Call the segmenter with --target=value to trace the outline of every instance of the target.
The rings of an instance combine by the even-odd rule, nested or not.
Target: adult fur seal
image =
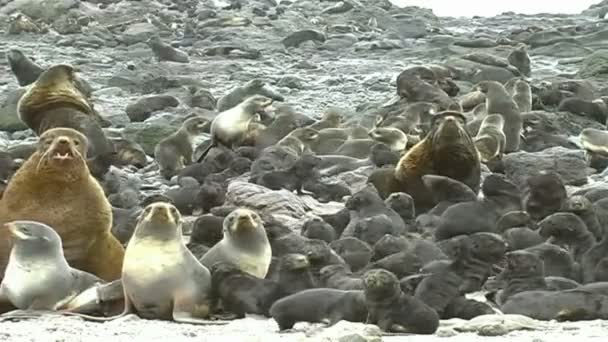
[[[13,237],[13,245],[3,281],[0,285],[0,303],[6,300],[19,309],[26,310],[56,310],[62,308],[70,308],[70,302],[77,296],[84,291],[103,281],[94,275],[70,267],[64,256],[60,236],[50,227],[42,223],[31,221],[13,221],[4,225]]]
[[[220,261],[231,262],[244,271],[259,278],[265,278],[269,268],[272,254],[270,244],[261,219],[258,214],[248,209],[243,208],[239,208],[230,213],[224,220],[223,225],[223,239],[211,248],[201,259],[201,263],[207,267],[211,267]]]
[[[513,152],[519,150],[520,138],[523,128],[523,121],[520,110],[517,104],[501,83],[494,81],[481,81],[474,88],[486,94],[486,109],[488,114],[499,114],[503,116],[504,120],[504,125],[503,129],[506,139],[505,152]]]
[[[185,120],[179,130],[167,137],[161,140],[156,146],[154,152],[155,159],[159,165],[161,175],[167,179],[169,179],[173,176],[185,166],[192,163],[192,156],[193,152],[192,145],[192,137],[203,133],[208,124],[207,120],[201,117],[196,116]]]
[[[85,161],[87,146],[86,136],[73,129],[67,128],[54,128],[48,130],[41,135],[35,152],[12,177],[4,193],[0,206],[0,224],[16,220],[34,220],[48,225],[56,230],[63,242],[63,250],[67,261],[73,267],[94,274],[107,281],[114,280],[120,277],[124,253],[123,247],[111,233],[112,219],[111,207],[101,186],[91,175]],[[8,231],[0,228],[0,272],[6,266],[8,250],[6,246]]]
[[[203,319],[209,316],[210,310],[211,275],[208,269],[200,263],[186,247],[183,241],[182,230],[182,218],[178,210],[171,204],[164,202],[156,202],[147,206],[140,215],[133,235],[126,248],[122,277],[125,307],[121,315],[109,317],[96,317],[70,313],[65,313],[96,321],[110,321],[133,312],[145,319],[154,319],[171,320],[182,323],[199,324],[207,324]]]
[[[504,118],[498,114],[490,114],[483,119],[481,126],[474,140],[476,146],[480,154],[481,161],[485,163],[496,159],[500,159],[505,148],[506,138],[503,131],[504,123]]]
[[[374,171],[367,180],[375,185],[381,197],[385,198],[393,192],[406,192],[414,198],[417,214],[427,211],[434,206],[432,195],[423,183],[421,177],[428,174],[435,174],[449,177],[462,182],[471,188],[476,194],[480,187],[481,170],[479,154],[471,137],[466,130],[466,120],[463,114],[456,112],[446,111],[433,116],[430,132],[404,155],[394,169],[382,169]]]
[[[273,99],[260,95],[255,95],[248,98],[236,106],[229,109],[218,114],[212,122],[210,130],[211,136],[211,142],[198,158],[198,162],[202,161],[211,148],[220,144],[228,147],[234,150],[237,147],[248,137],[249,133],[250,123],[255,120],[258,115],[262,117],[267,117],[272,109]]]
[[[89,142],[89,157],[112,155],[115,150],[105,135],[101,127],[101,119],[78,86],[78,80],[73,67],[65,64],[59,64],[52,66],[42,73],[34,83],[30,85],[18,102],[17,111],[20,119],[39,136],[50,128],[65,127],[74,129],[84,134]]]

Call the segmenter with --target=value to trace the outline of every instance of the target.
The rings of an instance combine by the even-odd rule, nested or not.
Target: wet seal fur
[[[204,320],[210,313],[211,274],[208,269],[200,263],[186,247],[182,239],[182,218],[175,206],[165,202],[156,202],[147,206],[140,215],[133,235],[126,248],[122,277],[125,307],[122,314],[110,317],[96,317],[67,312],[66,315],[75,315],[93,321],[110,321],[134,312],[143,319],[152,319],[171,320],[179,323],[200,324],[214,324]]]
[[[63,250],[67,261],[73,267],[93,274],[107,281],[120,278],[124,249],[117,239],[111,234],[112,218],[111,207],[101,186],[90,173],[86,163],[87,138],[77,131],[69,128],[52,128],[41,134],[36,150],[13,176],[4,193],[0,206],[0,224],[16,220],[34,220],[48,225],[57,231],[63,243]],[[0,250],[4,251],[0,256],[0,271],[6,266],[8,250],[6,246],[9,231],[0,228]]]

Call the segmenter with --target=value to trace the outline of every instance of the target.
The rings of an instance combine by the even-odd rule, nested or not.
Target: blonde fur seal
[[[110,317],[96,317],[72,313],[65,313],[96,321],[107,321],[116,319],[130,313],[136,313],[140,318],[151,319],[172,320],[180,323],[199,324],[213,324],[204,320],[210,313],[211,276],[209,270],[199,262],[184,244],[182,233],[182,217],[175,206],[164,202],[156,202],[147,206],[140,215],[133,236],[127,246],[122,274],[125,308],[121,315]]]
[[[243,271],[261,279],[265,278],[270,266],[272,254],[270,245],[261,219],[258,214],[248,209],[240,208],[230,213],[224,220],[223,225],[223,239],[211,248],[201,259],[201,263],[209,268],[219,262],[228,262],[233,264]]]
[[[199,158],[198,162],[202,161],[211,148],[220,144],[228,147],[234,149],[240,146],[248,137],[250,130],[250,124],[256,120],[258,116],[269,116],[273,109],[272,105],[273,99],[260,95],[255,95],[248,98],[236,106],[218,114],[212,122],[210,130],[211,132],[211,143],[203,152]]]
[[[67,261],[73,267],[96,275],[106,281],[116,280],[120,277],[124,251],[123,247],[111,233],[112,219],[111,207],[100,185],[90,173],[86,163],[87,138],[82,134],[70,128],[52,128],[41,134],[36,150],[12,177],[0,202],[0,224],[18,220],[27,220],[38,221],[54,228],[63,241],[63,250]],[[0,227],[0,273],[4,270],[7,263],[8,249],[8,230]]]
[[[481,161],[485,163],[495,159],[500,159],[503,153],[506,139],[503,132],[504,120],[502,116],[498,114],[490,114],[483,119],[478,133],[474,139],[475,144],[480,154]]]

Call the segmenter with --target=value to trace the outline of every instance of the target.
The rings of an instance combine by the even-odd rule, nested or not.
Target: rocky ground
[[[387,0],[314,1],[310,0],[282,1],[277,5],[274,0],[226,1],[151,0],[135,1],[95,0],[0,0],[0,50],[18,49],[44,67],[61,62],[78,66],[80,73],[93,87],[92,97],[96,108],[112,125],[105,129],[108,134],[135,140],[151,156],[155,143],[178,127],[184,116],[194,112],[211,117],[217,100],[231,89],[255,78],[262,79],[296,109],[312,117],[317,117],[331,105],[345,108],[353,118],[368,116],[394,95],[396,75],[407,66],[429,63],[456,65],[464,71],[456,81],[463,95],[481,78],[502,80],[513,76],[508,69],[474,62],[459,57],[474,52],[484,52],[505,58],[517,42],[526,42],[532,62],[531,82],[535,91],[547,81],[557,84],[566,80],[583,78],[589,82],[589,100],[608,95],[608,30],[601,19],[608,10],[606,1],[578,15],[520,15],[508,13],[492,18],[437,18],[429,9],[393,7]],[[118,341],[213,340],[219,336],[250,341],[321,339],[359,341],[348,337],[355,330],[373,340],[377,332],[364,330],[362,325],[347,326],[329,331],[304,325],[294,334],[275,334],[276,327],[272,321],[248,319],[231,323],[228,327],[201,327],[135,320],[103,324],[86,323],[74,318],[47,317],[41,320],[0,323],[0,339],[8,341],[92,341],[112,339]],[[586,168],[582,150],[576,146],[579,131],[586,127],[605,128],[604,122],[546,109],[544,125],[556,133],[570,136],[573,145],[557,144],[548,149],[529,148],[526,152],[512,154],[506,162],[506,172],[516,180],[540,165],[558,171],[572,189],[604,182],[604,174]],[[17,83],[4,59],[0,59],[0,148],[7,149],[35,141],[35,137],[17,118],[15,112]],[[234,185],[227,196],[233,203],[260,206],[295,222],[308,212],[333,212],[341,205],[321,205],[310,198],[280,192],[292,205],[286,213],[262,201],[272,196],[251,197],[252,189],[240,190]],[[589,341],[599,339],[606,322],[555,324],[533,332],[514,332],[503,338],[529,341],[543,341],[562,336],[577,336]],[[121,176],[132,178],[142,192],[162,192],[173,184],[160,179],[153,163],[147,168],[121,170]],[[157,61],[145,41],[154,35],[187,53],[188,63]],[[138,100],[154,95],[167,95],[158,107],[148,108]],[[212,96],[195,103],[190,89],[209,91]],[[351,174],[341,179],[349,184],[360,183],[361,175]],[[474,335],[459,333],[454,338],[458,341],[477,341]],[[436,336],[412,336],[407,341],[432,341]],[[32,20],[29,24],[15,17],[19,11]],[[406,339],[402,337],[383,337],[386,341]]]

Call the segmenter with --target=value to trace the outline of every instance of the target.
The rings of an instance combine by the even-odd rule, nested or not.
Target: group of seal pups
[[[608,319],[608,207],[603,190],[582,190],[568,197],[562,179],[555,173],[542,171],[529,177],[522,189],[501,173],[502,155],[519,151],[525,135],[522,115],[533,108],[531,87],[523,77],[504,83],[485,79],[461,97],[451,69],[434,64],[407,68],[397,78],[397,98],[357,119],[339,108],[328,108],[317,121],[290,108],[256,79],[218,101],[218,113],[210,120],[194,114],[185,118],[180,129],[158,142],[153,154],[160,179],[173,180],[180,186],[140,200],[126,211],[130,191],[118,189],[119,197],[106,196],[114,166],[135,163],[132,157],[121,158],[121,146],[104,134],[105,124],[72,66],[61,64],[39,69],[20,52],[12,51],[6,56],[24,92],[17,106],[20,119],[40,138],[22,165],[8,175],[0,203],[0,310],[50,310],[95,321],[109,321],[133,312],[143,318],[198,324],[220,324],[224,319],[256,314],[274,318],[281,330],[291,329],[297,322],[326,322],[331,325],[343,320],[375,324],[388,333],[434,334],[443,318],[471,318],[500,311],[549,320]],[[334,213],[302,218],[300,233],[271,215],[226,203],[227,186],[236,178],[272,190],[284,190],[314,197],[321,202],[344,202],[344,209]],[[602,155],[608,134],[586,128],[581,139],[588,153]],[[367,183],[357,189],[327,179],[367,168]],[[183,240],[184,215],[198,214],[188,245]],[[468,298],[466,294],[486,290],[486,303]],[[193,137],[208,132],[211,138],[194,149]],[[16,311],[0,316],[0,320],[18,317]]]

